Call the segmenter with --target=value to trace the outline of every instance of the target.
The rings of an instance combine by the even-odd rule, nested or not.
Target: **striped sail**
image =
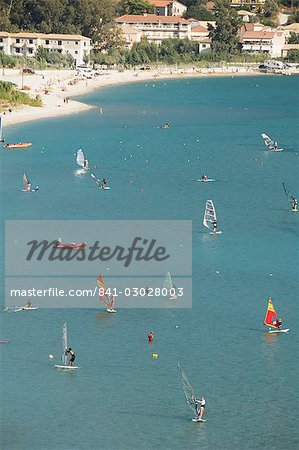
[[[267,309],[264,321],[264,324],[271,327],[278,329],[278,325],[276,323],[278,317],[276,312],[271,298],[269,298],[268,301]]]
[[[213,225],[214,222],[217,221],[216,213],[214,205],[212,200],[207,200],[204,214],[203,224],[206,228],[211,229]]]

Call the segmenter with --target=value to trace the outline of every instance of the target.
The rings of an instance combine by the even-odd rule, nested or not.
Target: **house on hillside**
[[[149,4],[153,6],[154,8],[154,13],[159,16],[177,16],[181,17],[187,11],[187,7],[183,4],[175,0],[147,0]]]
[[[283,48],[285,44],[285,36],[283,32],[275,31],[245,31],[240,37],[240,42],[242,46],[242,51],[253,52],[260,52],[267,54],[272,57],[281,57]]]
[[[0,32],[0,51],[2,51],[8,55],[15,56],[34,57],[39,46],[42,47],[52,52],[63,54],[69,54],[74,58],[76,66],[78,65],[82,65],[86,56],[89,56],[91,49],[91,39],[80,35],[58,34],[48,34],[24,32],[12,33]]]
[[[159,16],[152,14],[145,14],[143,15],[125,15],[115,19],[116,24],[120,27],[127,26],[136,29],[140,32],[142,37],[146,37],[149,42],[159,44],[164,40],[174,38],[183,39],[187,38],[190,39],[191,35],[191,25],[189,21],[177,16]]]
[[[198,44],[198,49],[199,53],[206,52],[210,50],[211,46],[211,40],[209,37],[209,32],[207,28],[200,25],[197,26],[192,28],[191,31],[191,40],[197,42]]]

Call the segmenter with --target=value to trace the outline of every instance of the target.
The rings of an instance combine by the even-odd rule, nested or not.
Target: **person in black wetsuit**
[[[75,360],[76,356],[73,349],[71,348],[70,348],[66,350],[66,354],[70,354],[70,359],[68,363],[69,366],[72,366]]]

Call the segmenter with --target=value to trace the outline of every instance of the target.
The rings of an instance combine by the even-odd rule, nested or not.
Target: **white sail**
[[[275,144],[273,140],[268,136],[266,134],[262,133],[262,135],[261,135],[267,148],[270,149],[274,149],[274,144]]]
[[[189,381],[180,364],[178,362],[178,367],[180,368],[181,372],[182,383],[183,389],[187,403],[196,415],[197,414],[196,407],[196,399],[194,391],[192,386]]]
[[[206,203],[203,221],[203,225],[209,229],[211,229],[212,228],[215,221],[217,221],[216,213],[214,205],[212,200],[207,200]]]
[[[67,365],[67,356],[66,351],[68,347],[67,338],[67,326],[66,321],[63,325],[62,332],[62,361],[65,366]]]
[[[91,172],[90,174],[91,178],[95,181],[98,187],[101,185],[101,181],[96,175]]]
[[[88,166],[88,162],[81,148],[77,152],[77,154],[76,161],[78,165],[84,168],[87,168]]]

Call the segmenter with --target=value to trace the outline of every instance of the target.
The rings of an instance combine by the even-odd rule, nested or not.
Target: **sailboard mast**
[[[178,362],[178,367],[180,368],[181,372],[181,377],[183,389],[187,403],[196,415],[197,413],[195,400],[196,402],[196,397],[193,388],[180,364]]]
[[[23,178],[24,190],[29,191],[30,191],[31,187],[31,185],[25,173],[23,173]]]
[[[271,298],[269,298],[265,317],[264,322],[265,325],[271,327],[278,329],[277,321],[278,317],[276,312]]]
[[[67,356],[66,351],[68,347],[67,338],[67,326],[66,321],[63,325],[62,330],[62,361],[65,366],[67,366]]]

